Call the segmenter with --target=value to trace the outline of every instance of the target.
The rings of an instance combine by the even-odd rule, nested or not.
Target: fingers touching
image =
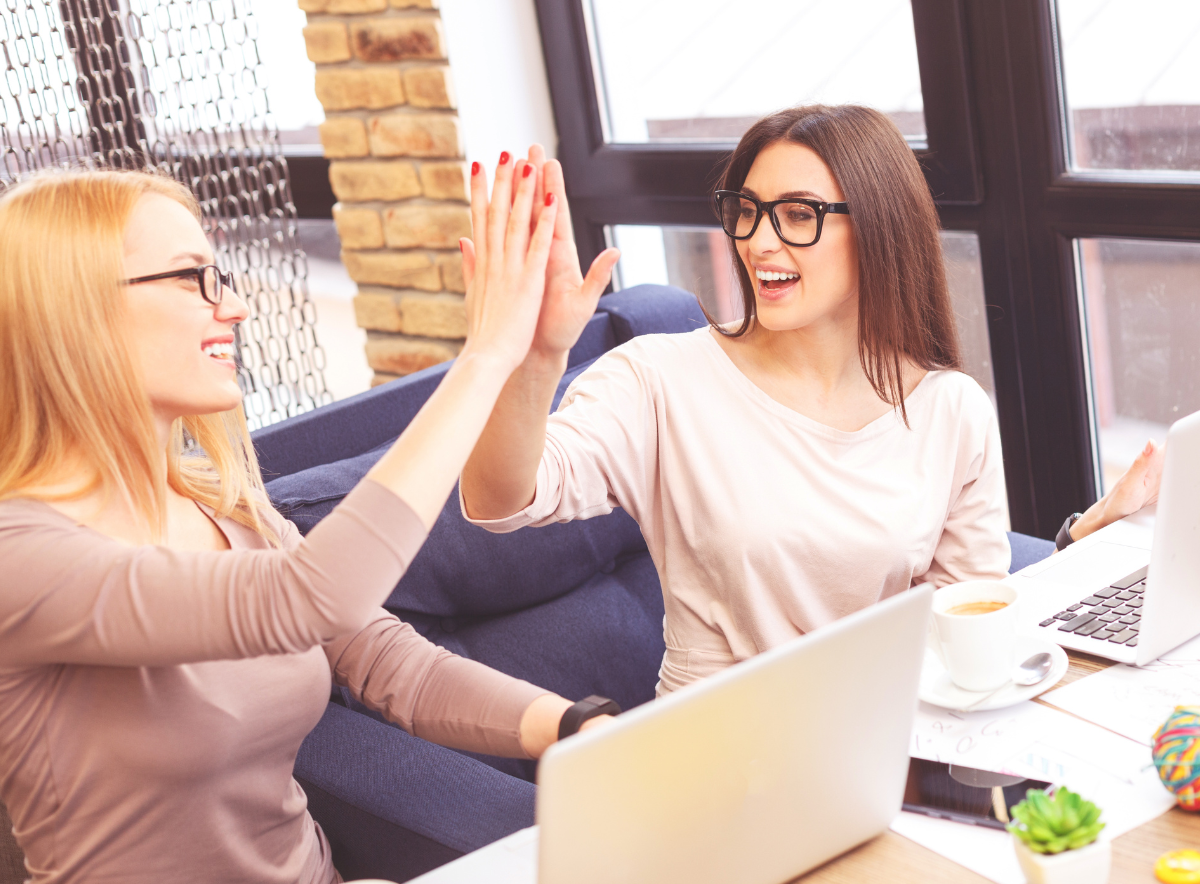
[[[478,162],[473,162],[471,168],[471,215],[474,247],[472,275],[488,273],[488,254],[499,254],[508,237],[517,233],[520,237],[518,243],[526,242],[546,201],[541,169],[544,159],[544,151],[536,144],[530,151],[530,159],[513,160],[507,150],[501,153],[490,198],[488,192],[486,173]],[[514,220],[519,214],[527,226],[518,234]],[[467,254],[464,246],[464,261]]]
[[[559,207],[559,203],[551,193],[544,196],[542,209],[530,241],[525,266],[525,273],[523,281],[526,286],[533,287],[544,285],[544,278],[554,233],[554,227]]]
[[[504,254],[504,245],[512,203],[513,177],[513,166],[510,153],[503,151],[496,172],[491,198],[487,203],[486,235],[489,260],[486,267],[487,280],[498,279],[503,270],[503,263],[499,257]],[[480,238],[476,232],[476,239]]]
[[[569,209],[566,199],[566,189],[561,164],[556,160],[549,160],[544,162],[542,175],[545,191],[554,194],[559,204],[559,208],[555,232],[555,239],[574,245],[574,239]]]

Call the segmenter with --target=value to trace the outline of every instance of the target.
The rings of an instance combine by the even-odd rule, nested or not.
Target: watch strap
[[[1070,535],[1070,528],[1082,517],[1082,513],[1077,512],[1069,515],[1056,535],[1055,543],[1057,551],[1061,551],[1074,542],[1074,538]]]
[[[558,733],[558,740],[576,733],[585,721],[603,715],[618,715],[621,711],[619,705],[611,699],[596,695],[591,695],[575,703],[566,710],[561,718]]]

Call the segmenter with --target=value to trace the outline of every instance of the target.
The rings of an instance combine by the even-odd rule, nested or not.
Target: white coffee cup
[[[978,692],[995,690],[1010,680],[1015,665],[1017,622],[1017,592],[1004,581],[979,580],[950,585],[935,591],[933,598],[933,622],[938,652],[954,684],[965,690]],[[988,603],[1003,603],[1004,607],[984,613],[961,613],[964,606],[979,606]],[[952,609],[959,609],[960,613],[951,613]]]

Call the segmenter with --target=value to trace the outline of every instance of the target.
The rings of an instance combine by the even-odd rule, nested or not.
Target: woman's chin
[[[180,416],[201,416],[224,413],[233,410],[243,403],[240,389],[233,391],[227,391],[215,392],[209,395],[196,397],[189,401],[178,404],[177,409],[181,412]]]
[[[769,331],[782,331],[794,329],[804,324],[805,317],[800,315],[801,311],[797,310],[795,304],[773,300],[766,300],[758,299],[756,306],[756,317],[758,325]]]

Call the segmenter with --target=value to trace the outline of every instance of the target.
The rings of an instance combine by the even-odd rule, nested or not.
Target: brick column
[[[467,176],[437,0],[350,0],[298,0],[309,21],[304,33],[308,57],[317,64],[316,93],[327,115],[320,132],[335,196],[334,218],[341,241],[343,262],[360,290],[354,302],[358,324],[368,332],[367,357],[377,384],[455,357],[465,334],[464,286],[458,237],[471,235]]]

